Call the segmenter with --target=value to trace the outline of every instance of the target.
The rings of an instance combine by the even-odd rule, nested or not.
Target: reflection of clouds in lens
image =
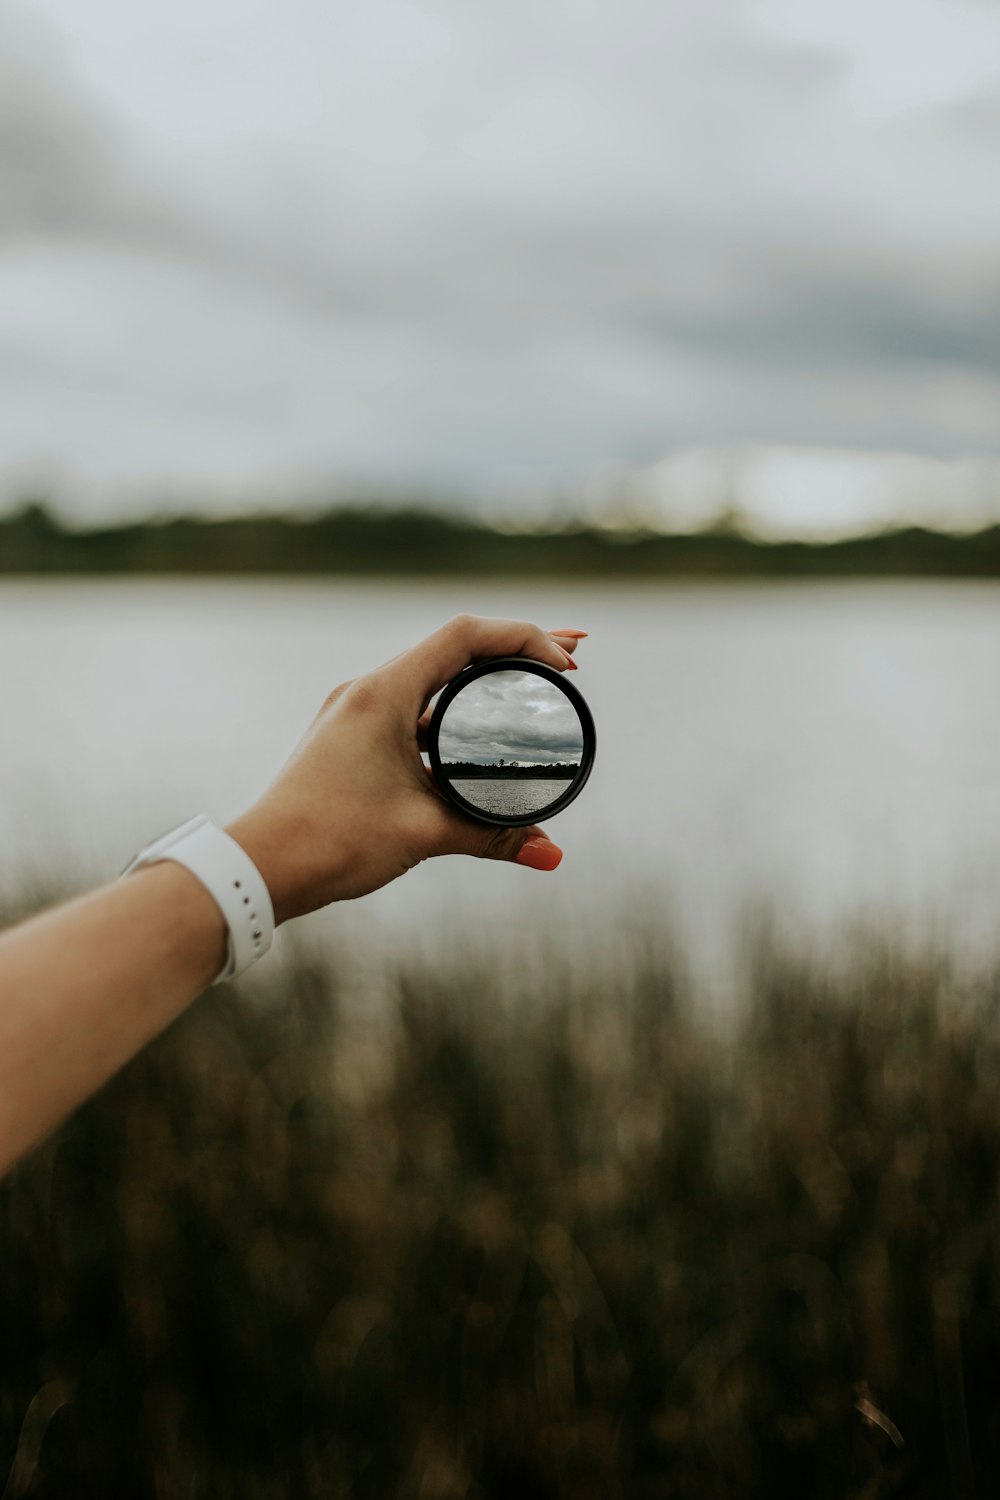
[[[511,670],[493,673],[472,682],[460,691],[446,711],[440,727],[439,749],[442,760],[490,763],[500,759],[538,764],[575,761],[582,759],[583,739],[579,717],[572,703],[558,687],[535,674]]]

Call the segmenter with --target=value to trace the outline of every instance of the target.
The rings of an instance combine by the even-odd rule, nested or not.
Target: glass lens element
[[[534,673],[506,669],[478,677],[456,695],[444,713],[439,729],[438,748],[443,774],[465,800],[488,815],[501,818],[540,814],[564,795],[579,773],[583,752],[583,731],[577,711],[566,695],[552,683]]]

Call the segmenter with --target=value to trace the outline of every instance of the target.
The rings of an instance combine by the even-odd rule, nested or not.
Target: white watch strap
[[[228,962],[213,983],[237,977],[270,949],[274,933],[274,914],[269,892],[261,874],[240,845],[204,815],[198,815],[148,846],[128,866],[124,874],[165,859],[174,860],[190,870],[212,895],[225,917],[229,931]]]

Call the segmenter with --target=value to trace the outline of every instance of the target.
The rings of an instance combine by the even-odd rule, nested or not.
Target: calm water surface
[[[671,911],[700,953],[720,952],[750,905],[768,900],[789,928],[806,936],[856,916],[943,924],[963,942],[986,941],[1000,931],[1000,586],[896,583],[719,587],[504,585],[493,583],[204,582],[10,582],[0,585],[0,866],[8,889],[46,867],[82,864],[91,875],[112,875],[142,841],[199,809],[224,821],[249,801],[279,767],[332,685],[386,659],[460,609],[589,629],[575,679],[595,712],[599,753],[584,794],[549,826],[567,853],[558,875],[548,879],[511,867],[439,860],[351,910],[350,922],[447,941],[450,924],[550,923],[564,941],[572,936],[566,910],[585,928],[597,912],[648,901]]]
[[[519,781],[508,779],[492,781],[479,778],[467,780],[454,778],[451,783],[461,796],[483,812],[506,816],[523,816],[541,811],[563,795],[569,784],[566,780],[532,780]]]

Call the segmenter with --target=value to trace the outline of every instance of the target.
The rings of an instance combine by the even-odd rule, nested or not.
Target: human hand
[[[461,615],[381,668],[334,689],[285,767],[258,801],[226,828],[255,862],[269,888],[278,923],[336,901],[373,892],[430,856],[461,853],[521,863],[536,869],[553,870],[563,857],[541,828],[494,827],[463,816],[442,798],[421,758],[430,699],[465,666],[483,658],[521,655],[543,661],[559,670],[576,668],[571,656],[584,632],[566,630],[547,633],[526,622]]]

